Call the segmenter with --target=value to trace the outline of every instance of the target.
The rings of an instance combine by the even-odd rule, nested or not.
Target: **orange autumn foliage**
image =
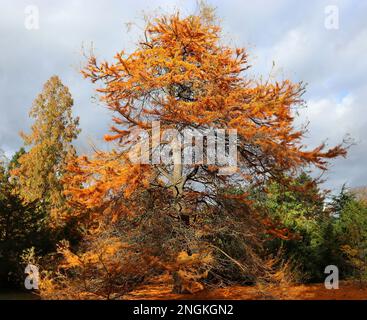
[[[88,66],[82,73],[94,82],[101,80],[106,85],[98,90],[102,94],[101,99],[118,115],[112,120],[117,124],[110,129],[116,134],[106,139],[111,140],[118,139],[126,135],[131,127],[136,125],[145,128],[150,128],[152,119],[161,120],[163,128],[175,126],[188,127],[208,126],[217,128],[236,129],[243,140],[240,147],[244,157],[252,158],[250,146],[258,148],[263,157],[270,157],[282,169],[289,169],[295,166],[311,163],[324,168],[326,159],[346,154],[340,146],[324,152],[324,144],[310,151],[305,151],[301,142],[304,131],[295,130],[293,123],[294,115],[293,108],[303,103],[301,98],[304,88],[300,83],[294,84],[288,80],[273,83],[257,81],[246,78],[245,73],[249,66],[245,49],[241,48],[232,49],[220,43],[220,30],[218,26],[205,24],[198,15],[181,18],[177,15],[158,19],[148,25],[145,31],[146,38],[133,53],[127,54],[123,51],[116,54],[114,63],[105,62],[98,64],[96,57],[91,57]],[[254,166],[259,160],[254,157]]]
[[[128,160],[124,161],[124,158],[116,154],[98,153],[96,157],[92,160],[83,157],[70,163],[68,168],[69,174],[65,177],[64,182],[70,186],[66,193],[67,195],[77,193],[78,199],[81,203],[85,204],[86,208],[93,208],[104,199],[106,190],[109,190],[109,194],[111,198],[115,195],[119,193],[128,198],[138,185],[147,186],[149,183],[149,179],[151,174],[149,166],[143,165],[131,164]],[[84,187],[80,188],[83,183]]]
[[[133,192],[149,185],[165,188],[162,182],[162,173],[171,170],[166,165],[163,170],[158,170],[156,166],[128,164],[124,139],[137,126],[147,130],[151,130],[151,121],[160,120],[161,129],[174,128],[181,130],[188,128],[217,128],[237,130],[238,138],[239,171],[245,183],[261,182],[269,178],[281,180],[284,173],[294,171],[303,166],[313,165],[326,170],[328,159],[347,154],[346,150],[340,145],[326,151],[324,144],[312,150],[305,150],[302,141],[305,131],[295,129],[293,121],[295,108],[303,103],[302,96],[305,87],[300,83],[294,84],[288,80],[273,83],[258,81],[246,77],[246,72],[249,67],[247,53],[244,48],[231,48],[221,43],[221,28],[200,16],[190,16],[182,18],[177,14],[172,16],[165,16],[148,23],[144,33],[145,37],[134,52],[128,54],[123,51],[116,54],[114,63],[103,62],[98,64],[96,57],[92,56],[83,72],[84,76],[95,82],[101,82],[105,85],[98,90],[101,94],[101,100],[117,114],[113,118],[114,124],[111,128],[113,135],[106,136],[106,141],[120,141],[120,151],[112,154],[102,153],[96,155],[96,159],[90,160],[83,157],[76,164],[70,165],[72,174],[68,180],[69,186],[68,195],[81,202],[88,208],[98,205],[109,197],[110,193],[123,192],[124,196],[130,196]],[[215,177],[216,172],[212,166],[202,166],[186,174],[181,174],[188,184],[190,179],[205,180],[206,184],[211,182],[199,177],[207,175]],[[193,190],[188,188],[187,193],[193,195]]]

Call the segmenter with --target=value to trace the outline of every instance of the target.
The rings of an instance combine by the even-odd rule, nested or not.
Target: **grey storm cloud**
[[[255,1],[239,0],[209,0],[208,3],[216,7],[218,15],[222,22],[224,42],[232,45],[248,48],[251,67],[250,76],[270,76],[275,79],[290,79],[307,83],[306,100],[309,108],[301,110],[298,124],[310,121],[308,134],[305,143],[311,147],[325,140],[331,145],[340,143],[347,133],[357,142],[351,149],[348,158],[335,160],[327,177],[326,187],[336,190],[344,183],[353,186],[367,185],[367,173],[365,162],[367,155],[367,120],[364,103],[367,99],[366,73],[367,69],[367,23],[365,16],[367,9],[367,1],[317,0],[306,1],[282,0],[259,0]],[[80,152],[88,152],[90,142],[102,144],[103,135],[109,131],[110,113],[104,106],[93,102],[94,86],[82,78],[79,70],[85,60],[82,54],[82,47],[88,48],[92,42],[96,55],[102,59],[110,60],[118,50],[132,50],[137,41],[144,23],[142,16],[156,11],[168,13],[178,8],[183,14],[194,12],[197,1],[179,0],[175,1],[111,0],[100,1],[70,0],[59,2],[40,0],[16,1],[0,0],[0,148],[9,156],[23,144],[17,132],[27,131],[31,123],[28,113],[33,100],[41,90],[43,84],[50,76],[57,74],[70,89],[75,103],[74,113],[81,118],[82,133],[77,143]],[[329,5],[335,5],[339,10],[339,30],[329,30],[325,26],[325,8]],[[29,30],[25,26],[25,10],[31,4],[39,9],[39,30]],[[125,23],[138,22],[128,33]]]

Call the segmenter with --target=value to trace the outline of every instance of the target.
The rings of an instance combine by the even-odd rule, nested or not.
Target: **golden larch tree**
[[[98,62],[95,56],[91,56],[83,72],[84,76],[101,85],[98,90],[102,100],[114,114],[110,135],[106,135],[106,140],[117,144],[112,152],[99,152],[91,159],[83,156],[70,162],[69,174],[65,180],[70,204],[74,207],[73,216],[79,216],[94,224],[99,220],[108,220],[111,224],[123,221],[134,221],[128,230],[138,230],[146,235],[144,242],[147,249],[155,242],[148,254],[161,257],[167,268],[173,272],[177,292],[182,290],[185,266],[180,265],[178,272],[172,264],[172,257],[177,256],[176,266],[181,257],[192,257],[183,260],[189,261],[201,255],[203,261],[210,261],[211,249],[215,248],[228,257],[217,241],[223,233],[240,238],[247,253],[244,262],[247,274],[258,274],[265,266],[252,252],[259,247],[261,216],[251,210],[251,201],[245,191],[246,186],[263,183],[272,178],[286,185],[288,176],[307,166],[313,165],[323,170],[327,169],[328,160],[347,153],[341,145],[325,150],[324,143],[312,150],[307,150],[302,143],[306,130],[295,128],[294,119],[296,108],[304,104],[302,97],[304,90],[303,83],[258,81],[247,76],[249,67],[247,52],[242,48],[232,48],[223,44],[221,38],[221,28],[207,17],[193,15],[184,17],[177,14],[158,18],[148,23],[144,31],[144,36],[134,52],[128,53],[121,51],[117,53],[113,62]],[[218,164],[201,163],[185,164],[178,160],[167,163],[133,163],[128,154],[135,147],[130,138],[138,127],[154,137],[154,125],[158,120],[162,131],[174,129],[180,134],[189,129],[199,133],[208,130],[232,130],[237,133],[236,145],[237,165],[233,174],[222,175]],[[172,153],[177,145],[181,152],[184,146],[173,142]],[[200,274],[207,274],[206,263]],[[156,146],[160,153],[164,146]],[[163,139],[163,144],[172,143]]]

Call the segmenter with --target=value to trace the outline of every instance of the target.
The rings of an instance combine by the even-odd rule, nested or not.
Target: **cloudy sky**
[[[224,39],[227,43],[248,48],[252,68],[250,72],[252,76],[267,76],[270,71],[274,78],[281,79],[287,78],[308,83],[306,97],[308,108],[301,111],[298,123],[310,122],[306,144],[314,146],[321,141],[326,141],[331,145],[339,142],[349,133],[357,143],[350,151],[348,158],[334,161],[325,186],[336,191],[344,183],[353,186],[367,185],[367,120],[365,109],[367,98],[367,19],[367,1],[353,0],[312,0],[306,1],[284,0],[208,0],[209,4],[215,6],[222,22]],[[101,145],[103,135],[109,130],[110,114],[103,106],[93,101],[94,87],[80,75],[79,68],[85,61],[82,55],[82,47],[88,48],[92,42],[96,55],[103,59],[110,60],[116,52],[122,49],[131,50],[137,41],[143,25],[143,15],[158,12],[168,13],[178,8],[184,14],[195,12],[196,0],[184,0],[168,1],[158,0],[73,0],[57,1],[35,0],[0,0],[0,148],[9,156],[23,144],[17,132],[29,129],[31,123],[28,113],[33,100],[41,90],[43,83],[56,73],[69,88],[75,101],[75,115],[80,116],[83,131],[77,143],[80,152],[88,152],[90,141]],[[39,12],[39,28],[29,30],[29,12],[36,7]],[[128,33],[126,23],[136,23]],[[272,71],[273,60],[276,66]]]

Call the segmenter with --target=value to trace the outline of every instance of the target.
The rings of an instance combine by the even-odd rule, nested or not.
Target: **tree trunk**
[[[175,200],[175,208],[177,216],[181,221],[184,227],[190,227],[190,214],[187,209],[185,205],[183,197],[184,195],[184,187],[188,177],[184,175],[183,169],[181,148],[181,144],[176,140],[173,144],[173,169],[171,174],[164,169],[165,168],[160,168],[160,172],[169,180],[170,187],[173,192]],[[173,293],[183,293],[187,292],[184,285],[182,280],[179,274],[179,270],[173,272],[172,276],[173,284]],[[187,246],[187,252],[190,256],[192,253],[189,247]]]

